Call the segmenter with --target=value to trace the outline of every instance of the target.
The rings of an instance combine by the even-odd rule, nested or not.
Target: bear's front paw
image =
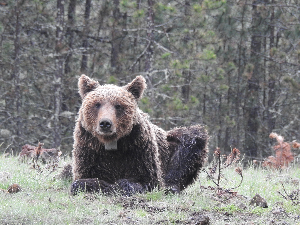
[[[96,178],[92,178],[90,179],[80,179],[73,182],[71,186],[71,194],[74,195],[78,194],[78,192],[99,192],[100,190],[100,184],[98,179]]]
[[[176,184],[175,186],[171,186],[165,189],[165,191],[164,191],[166,195],[173,194],[180,194],[180,189]]]
[[[142,185],[138,183],[132,182],[126,179],[121,179],[117,181],[117,185],[119,190],[122,195],[127,196],[131,196],[132,194],[139,193],[143,193],[145,191]]]

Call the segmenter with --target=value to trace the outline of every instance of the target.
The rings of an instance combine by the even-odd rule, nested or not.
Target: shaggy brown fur
[[[155,187],[165,188],[173,192],[179,192],[195,180],[206,156],[207,133],[205,129],[199,125],[183,128],[177,128],[167,132],[153,124],[148,120],[148,115],[139,110],[137,103],[146,87],[145,79],[139,75],[132,82],[122,88],[114,85],[101,85],[83,74],[79,80],[79,92],[83,102],[79,114],[74,132],[73,161],[73,176],[74,182],[71,187],[71,192],[75,194],[86,187],[86,191],[95,191],[100,190],[105,193],[120,192],[126,196],[137,192],[151,191]]]
[[[71,164],[68,164],[64,166],[62,171],[61,172],[57,177],[60,179],[62,179],[71,180],[73,177],[72,171],[72,167]]]

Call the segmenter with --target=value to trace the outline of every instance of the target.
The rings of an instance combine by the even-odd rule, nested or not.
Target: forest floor
[[[100,194],[91,194],[81,193],[76,196],[71,196],[69,192],[71,180],[61,179],[60,175],[64,166],[70,163],[70,159],[61,160],[56,168],[41,164],[39,169],[34,169],[30,163],[20,163],[17,157],[0,155],[0,224],[202,224],[279,224],[300,225],[300,167],[295,164],[284,170],[272,170],[250,167],[243,169],[243,183],[235,190],[230,189],[240,183],[240,177],[236,175],[233,167],[224,170],[220,185],[221,189],[216,188],[215,184],[208,178],[206,173],[202,171],[197,181],[180,194],[165,195],[163,191],[156,190],[152,192],[126,197],[118,195],[114,196],[107,196]],[[264,198],[263,204],[255,205],[250,205],[251,199],[257,194]],[[21,191],[13,194],[7,192],[8,187],[15,183],[21,187]]]

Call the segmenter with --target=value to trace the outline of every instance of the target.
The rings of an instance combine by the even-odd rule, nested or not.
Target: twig
[[[284,199],[288,200],[288,198],[279,191],[278,192]]]
[[[212,181],[215,185],[219,186],[214,180],[214,178],[204,169],[203,168],[204,173],[205,171],[208,176]]]
[[[292,197],[292,194],[289,195],[286,190],[282,182],[280,182],[283,188],[283,190],[285,194],[284,196],[281,192],[278,191],[278,192],[283,198],[287,200],[291,200],[293,205],[297,205],[300,204],[299,197],[299,190],[297,190],[297,197]]]
[[[221,155],[220,148],[216,148],[214,154],[216,161],[216,162],[211,169],[210,167],[210,173],[208,172],[204,169],[202,170],[207,174],[209,179],[211,179],[218,189],[223,189],[220,187],[221,177],[227,180],[222,173],[222,169],[226,168],[239,160],[240,151],[239,150],[235,148],[229,156],[227,156],[227,160],[223,165],[221,159]],[[243,177],[242,170],[239,166],[235,170],[241,177],[240,183],[235,187],[233,188],[228,189],[228,190],[232,190],[237,188],[240,187],[243,181]],[[217,170],[218,172],[216,180],[211,174],[215,174],[216,172]],[[218,166],[218,170],[217,168]]]
[[[11,145],[10,143],[5,149],[3,153],[4,155],[6,151]],[[3,144],[2,142],[1,146]]]
[[[142,57],[143,57],[147,50],[150,46],[151,42],[150,41],[144,50],[136,59],[134,63],[130,66],[129,70],[131,71],[133,68]]]
[[[242,178],[240,182],[240,183],[235,187],[231,189],[236,189],[241,186],[241,185],[243,181],[243,176],[244,175],[240,174],[241,178]]]
[[[220,151],[218,155],[217,154],[218,158],[218,165],[219,163],[218,168],[218,181],[217,179],[218,186],[218,188],[220,184],[221,172],[221,156]]]

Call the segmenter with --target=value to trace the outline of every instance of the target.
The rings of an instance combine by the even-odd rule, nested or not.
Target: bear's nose
[[[110,131],[111,126],[112,128],[112,124],[111,120],[108,119],[104,119],[100,121],[100,127],[102,131],[106,132]]]

